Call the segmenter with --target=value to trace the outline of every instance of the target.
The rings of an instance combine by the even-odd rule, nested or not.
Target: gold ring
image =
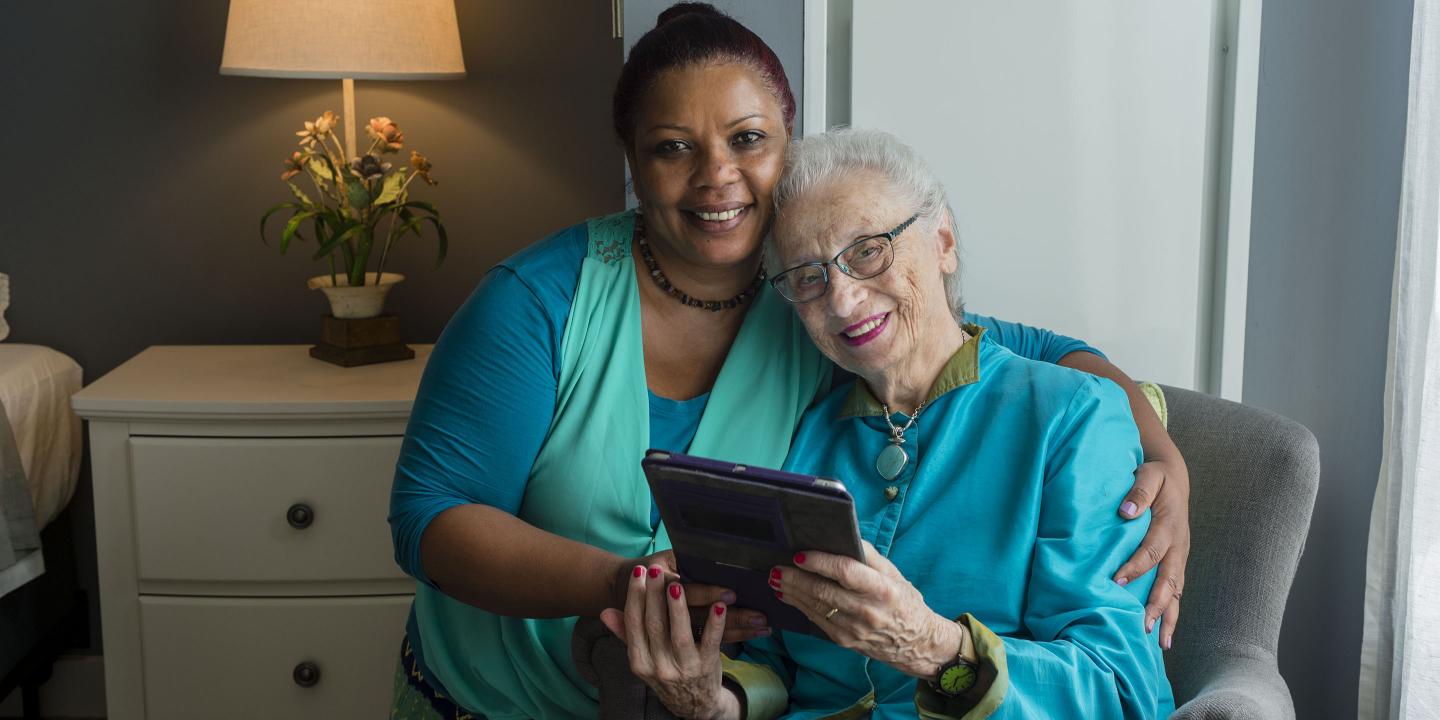
[[[837,614],[839,611],[838,607],[834,607],[824,616],[826,620],[830,620],[833,616]]]

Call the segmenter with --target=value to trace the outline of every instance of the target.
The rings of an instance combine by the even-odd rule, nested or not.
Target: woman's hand
[[[661,580],[672,581],[680,579],[673,551],[666,550],[640,559],[622,561],[614,574],[611,593],[613,607],[624,607],[632,584],[633,567],[660,567],[662,574]],[[767,619],[762,612],[750,609],[734,608],[725,613],[726,623],[722,643],[742,642],[771,634]],[[732,605],[737,601],[734,592],[725,588],[702,584],[694,583],[685,586],[685,599],[690,608],[693,628],[704,626],[713,603]]]
[[[818,552],[799,552],[795,557],[796,568],[773,568],[770,582],[781,601],[797,608],[839,645],[923,679],[934,679],[940,666],[956,655],[961,645],[962,631],[959,625],[936,614],[925,603],[919,591],[901,575],[897,568],[868,542],[863,541],[864,563],[842,556]]]
[[[668,577],[661,565],[636,566],[631,570],[623,612],[612,608],[602,611],[601,618],[606,626],[626,643],[631,671],[656,693],[666,708],[679,717],[706,720],[713,718],[740,718],[739,698],[723,687],[719,647],[728,612],[725,603],[711,604],[698,645],[692,634],[690,610],[686,600],[686,588]]]
[[[1150,509],[1152,514],[1150,527],[1140,546],[1114,576],[1115,581],[1123,585],[1147,572],[1158,564],[1159,570],[1146,605],[1146,632],[1152,631],[1156,618],[1161,618],[1161,646],[1169,650],[1178,620],[1190,545],[1190,530],[1188,512],[1189,478],[1185,463],[1177,453],[1173,458],[1145,462],[1136,470],[1136,481],[1119,510],[1119,514],[1127,519],[1134,519]]]

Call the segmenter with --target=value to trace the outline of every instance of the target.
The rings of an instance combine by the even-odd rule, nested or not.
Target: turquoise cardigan
[[[997,677],[979,703],[945,698],[912,677],[819,638],[789,633],[748,644],[742,659],[754,665],[728,665],[727,674],[745,689],[751,717],[816,717],[839,712],[842,716],[907,717],[1028,718],[1164,718],[1174,706],[1158,642],[1145,633],[1143,603],[1154,580],[1154,571],[1122,588],[1110,576],[1141,542],[1149,519],[1126,522],[1114,512],[1129,488],[1143,452],[1124,392],[1112,382],[1062,367],[1023,359],[984,337],[982,328],[967,326],[974,336],[951,359],[931,390],[926,408],[904,440],[912,461],[893,482],[886,482],[875,469],[875,459],[889,437],[879,404],[861,381],[841,386],[804,416],[784,468],[841,479],[854,496],[861,534],[892,561],[938,614],[969,624],[983,662]],[[891,420],[903,426],[907,418],[898,412]]]

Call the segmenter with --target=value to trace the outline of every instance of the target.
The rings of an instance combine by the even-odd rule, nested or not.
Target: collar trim
[[[971,336],[949,359],[934,382],[924,402],[928,405],[941,396],[959,387],[977,382],[980,378],[978,359],[980,340],[987,329],[973,324],[962,324],[962,328]],[[875,397],[863,379],[857,377],[845,401],[838,412],[836,419],[841,420],[856,417],[880,417],[884,415],[881,403]]]

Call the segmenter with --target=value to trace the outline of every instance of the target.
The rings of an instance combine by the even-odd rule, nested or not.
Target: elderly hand
[[[711,605],[698,645],[692,635],[689,609],[685,598],[686,588],[667,577],[660,565],[636,566],[632,569],[623,612],[612,608],[602,611],[601,618],[606,626],[626,643],[632,672],[655,692],[666,708],[680,718],[740,718],[739,698],[723,688],[719,647],[727,613],[727,606],[719,602]]]
[[[1114,576],[1115,581],[1123,585],[1147,572],[1158,564],[1159,570],[1146,605],[1146,632],[1152,631],[1156,619],[1161,618],[1161,646],[1170,650],[1180,611],[1180,601],[1185,582],[1185,571],[1190,549],[1190,530],[1188,512],[1189,478],[1184,461],[1177,454],[1174,459],[1164,459],[1146,462],[1137,469],[1135,483],[1119,511],[1122,517],[1133,519],[1144,513],[1147,508],[1151,510],[1151,525],[1139,548]]]
[[[669,580],[679,579],[675,557],[670,549],[642,558],[622,561],[613,576],[611,595],[615,607],[624,607],[633,581],[632,572],[634,567],[660,567],[664,579]],[[722,643],[742,642],[770,634],[768,620],[761,611],[739,608],[734,608],[725,614],[726,623]],[[705,623],[711,606],[715,603],[731,605],[737,600],[734,592],[728,589],[699,583],[686,585],[685,598],[690,607],[693,626],[698,628]]]
[[[797,567],[772,569],[771,584],[782,601],[799,609],[837,644],[919,678],[934,679],[940,666],[955,655],[961,645],[961,626],[931,611],[918,590],[867,540],[863,544],[865,563],[842,556],[818,552],[799,552],[794,559]]]

